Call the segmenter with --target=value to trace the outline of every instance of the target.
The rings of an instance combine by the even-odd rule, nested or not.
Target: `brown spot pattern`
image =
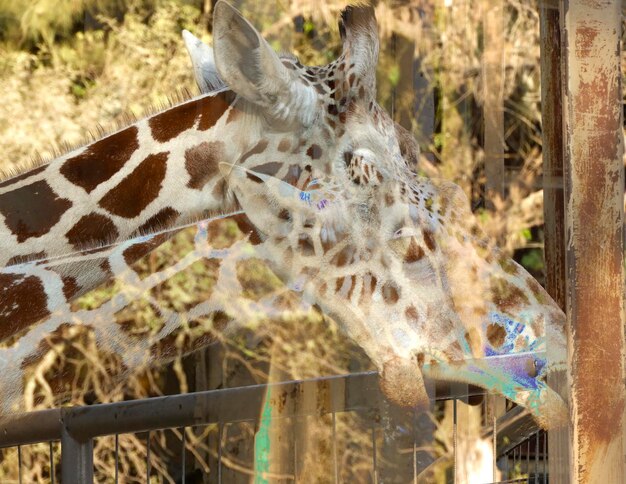
[[[331,263],[338,267],[342,267],[352,262],[354,254],[354,249],[348,245],[347,247],[343,248],[340,252],[333,257]]]
[[[63,293],[65,297],[68,301],[72,300],[75,295],[79,292],[80,288],[75,278],[70,276],[66,276],[62,278],[63,286]]]
[[[236,97],[235,93],[231,91],[224,91],[213,96],[209,96],[198,100],[201,116],[198,129],[202,131],[212,128],[228,109],[234,101]],[[231,111],[230,115],[234,115]]]
[[[134,125],[98,141],[87,147],[83,153],[67,160],[60,169],[61,174],[72,183],[83,188],[88,194],[99,185],[109,179],[120,170],[138,148],[138,130]]]
[[[119,235],[117,228],[111,219],[103,215],[95,213],[91,213],[82,217],[66,234],[69,243],[76,248],[83,248],[94,245],[102,245],[117,239]]]
[[[382,289],[382,293],[383,299],[385,303],[391,305],[396,303],[400,299],[399,289],[393,282],[388,282],[383,285]]]
[[[244,234],[250,236],[249,241],[254,245],[259,245],[262,241],[257,232],[256,228],[245,214],[238,214],[229,218],[237,224],[240,231]],[[214,243],[212,244],[216,248],[222,248]],[[209,226],[212,227],[213,223]],[[214,240],[211,237],[210,240]]]
[[[265,163],[254,167],[254,171],[271,176],[274,176],[280,169],[283,165],[279,162],[271,162]]]
[[[224,159],[225,151],[225,146],[223,142],[219,141],[214,141],[210,142],[204,142],[185,151],[185,167],[190,176],[187,186],[193,189],[201,190],[213,174],[218,172],[218,163]]]
[[[305,256],[311,256],[315,254],[314,246],[313,242],[311,238],[308,234],[300,234],[298,242],[298,252]]]
[[[285,152],[289,150],[291,146],[291,141],[287,138],[283,138],[280,142],[277,149],[278,149],[279,152]]]
[[[169,227],[174,220],[181,214],[171,207],[165,207],[151,217],[135,231],[138,233],[143,234],[147,234],[155,232],[157,230]]]
[[[509,312],[514,311],[521,306],[529,303],[527,296],[518,287],[502,278],[496,277],[492,277],[490,281],[490,287],[492,294],[493,301],[500,310],[504,312]]]
[[[414,321],[412,322],[417,322],[419,319],[419,315],[416,308],[412,305],[410,305],[405,311],[405,315],[408,319]]]
[[[22,255],[17,255],[13,257],[8,260],[6,266],[16,265],[35,260],[40,260],[45,259],[47,255],[45,251],[40,251],[40,252]]]
[[[99,264],[100,268],[105,275],[106,278],[110,279],[114,277],[109,261],[106,259]]]
[[[497,324],[491,323],[487,328],[486,335],[487,339],[492,347],[497,349],[503,345],[505,341],[506,337],[506,330],[501,326]]]
[[[240,116],[241,115],[241,111],[240,111],[234,107],[231,107],[228,113],[227,119],[226,120],[226,124],[228,124],[232,122],[237,120]]]
[[[170,238],[171,234],[164,233],[157,235],[142,243],[135,244],[129,247],[123,252],[123,256],[126,263],[130,265],[132,264],[161,245]]]
[[[100,200],[99,205],[113,214],[127,218],[133,218],[137,216],[154,200],[158,197],[166,171],[166,164],[168,156],[167,152],[149,155],[138,167]]]
[[[312,144],[308,149],[306,153],[311,159],[316,160],[322,157],[322,150],[320,146],[316,144]]]
[[[261,140],[252,148],[241,156],[240,161],[241,164],[244,164],[247,159],[256,154],[259,154],[264,152],[268,145],[268,141],[266,140]]]
[[[46,234],[59,221],[61,217],[72,205],[70,201],[58,196],[45,181],[42,180],[5,193],[0,196],[0,213],[4,216],[6,225],[17,238],[20,243],[32,237],[38,237]]]
[[[430,252],[434,251],[436,246],[435,243],[433,235],[430,231],[424,229],[423,233],[423,237],[426,244]]]
[[[421,246],[417,242],[412,236],[410,242],[404,257],[404,262],[411,263],[416,262],[423,258],[424,252]]]
[[[33,323],[49,315],[46,303],[47,299],[42,282],[36,276],[26,276],[14,274],[0,274],[0,341],[4,340]]]
[[[254,174],[254,173],[248,171],[247,170],[246,175],[247,178],[255,183],[262,184],[263,182],[263,180],[259,177]]]
[[[195,102],[188,102],[169,109],[150,118],[148,122],[152,136],[157,141],[163,143],[168,141],[185,131],[193,127],[197,118],[200,114],[200,106]]]

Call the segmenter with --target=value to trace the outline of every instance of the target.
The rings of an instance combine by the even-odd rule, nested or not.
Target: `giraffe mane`
[[[121,118],[113,122],[108,126],[98,124],[87,132],[84,137],[75,143],[61,142],[60,147],[52,150],[50,154],[44,156],[37,152],[27,160],[18,162],[7,168],[0,168],[0,182],[4,181],[21,174],[44,165],[77,149],[88,145],[103,138],[111,135],[137,122],[168,110],[186,102],[208,96],[214,95],[226,89],[226,85],[221,80],[221,85],[206,93],[196,94],[185,87],[167,95],[165,101],[155,103],[138,113],[128,112],[122,113]]]

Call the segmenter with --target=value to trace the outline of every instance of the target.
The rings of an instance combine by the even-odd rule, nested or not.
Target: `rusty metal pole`
[[[571,444],[569,477],[571,483],[626,483],[624,469],[624,320],[623,241],[622,236],[624,183],[622,159],[623,151],[620,58],[621,4],[620,0],[560,0],[563,58],[563,93],[564,105],[566,236],[568,382],[570,386],[570,432]]]

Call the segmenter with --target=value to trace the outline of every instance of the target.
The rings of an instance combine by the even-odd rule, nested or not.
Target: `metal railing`
[[[94,482],[93,446],[95,438],[115,435],[115,475],[110,477],[118,483],[119,434],[147,432],[146,482],[150,482],[150,432],[163,429],[182,429],[182,439],[180,451],[181,482],[185,483],[185,469],[186,455],[185,428],[218,424],[221,432],[224,425],[239,422],[254,422],[259,420],[259,411],[269,390],[275,400],[282,402],[274,417],[294,419],[313,416],[331,415],[334,438],[336,415],[341,412],[355,412],[370,415],[372,422],[378,422],[379,427],[386,403],[379,389],[378,374],[373,371],[318,379],[224,389],[89,406],[60,408],[29,413],[0,423],[0,448],[17,447],[20,484],[22,465],[22,446],[36,443],[49,442],[50,458],[50,481],[54,482],[55,469],[53,442],[60,441],[61,457],[61,477],[63,484]],[[497,419],[493,434],[485,433],[486,438],[495,437],[496,459],[505,479],[515,466],[526,470],[531,479],[504,482],[546,482],[546,438],[538,430],[528,413],[519,407]],[[483,390],[462,385],[443,385],[430,382],[436,400],[454,400],[454,431],[456,436],[457,417],[456,401],[483,396]],[[376,434],[379,429],[372,427],[372,465],[374,480],[383,472],[383,460],[377,455]],[[417,482],[418,468],[418,451],[413,443],[412,464],[413,481]],[[219,448],[217,458],[217,471],[213,481],[222,483],[222,452]],[[334,464],[328,471],[334,475],[335,482],[339,482],[336,449],[333,442]],[[537,470],[530,474],[531,457]],[[539,472],[539,463],[543,464],[541,478]],[[528,450],[525,454],[522,449],[525,444]],[[298,398],[306,393],[307,399]],[[533,437],[537,446],[532,448]],[[454,474],[451,478],[456,483]]]

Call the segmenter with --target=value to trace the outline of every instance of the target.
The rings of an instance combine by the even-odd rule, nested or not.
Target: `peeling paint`
[[[568,380],[571,386],[570,405],[571,464],[569,477],[571,482],[625,482],[623,429],[624,399],[624,329],[623,250],[622,232],[623,218],[623,155],[619,35],[621,28],[621,2],[587,0],[574,2],[564,1],[564,85],[566,150],[565,182],[567,250],[566,258],[568,281],[567,298],[568,330]]]

